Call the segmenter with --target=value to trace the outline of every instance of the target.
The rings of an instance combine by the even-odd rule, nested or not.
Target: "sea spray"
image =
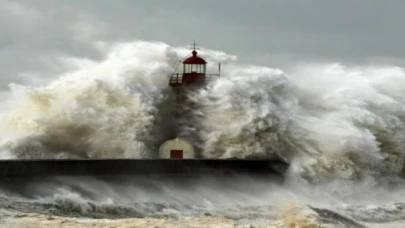
[[[280,70],[256,67],[245,68],[234,66],[228,69],[220,79],[212,83],[204,90],[199,95],[199,102],[203,104],[203,108],[204,114],[200,120],[204,124],[201,133],[204,140],[204,152],[207,157],[214,157],[227,158],[231,157],[244,158],[248,156],[255,155],[263,157],[270,157],[274,154],[286,151],[283,147],[284,143],[283,139],[279,138],[287,128],[289,120],[287,110],[295,102],[293,97],[289,98],[286,78]]]
[[[405,100],[400,91],[399,85],[394,85],[390,80],[405,81],[405,72],[399,67],[346,67],[341,65],[332,64],[328,65],[309,65],[301,66],[289,73],[270,68],[237,66],[226,70],[224,77],[209,86],[199,94],[200,101],[205,104],[205,115],[202,119],[204,126],[200,132],[205,141],[205,154],[209,157],[246,157],[259,153],[271,155],[276,153],[288,159],[292,165],[291,171],[311,181],[328,181],[337,178],[356,180],[372,175],[382,176],[388,173],[395,175],[402,173],[405,130],[404,126]],[[386,89],[393,85],[393,90]]]
[[[156,153],[156,148],[150,148],[146,145],[154,145],[153,141],[158,140],[159,136],[151,133],[156,121],[157,105],[164,100],[163,92],[167,86],[168,73],[173,70],[169,58],[166,54],[168,47],[162,44],[150,45],[141,42],[115,46],[105,60],[75,72],[62,75],[59,79],[48,85],[37,88],[31,88],[27,86],[11,85],[11,92],[14,96],[10,102],[9,111],[2,113],[2,120],[1,133],[3,142],[2,150],[19,158],[73,157],[90,158],[149,157]]]
[[[214,70],[216,62],[225,62],[220,78],[209,83],[207,87],[190,96],[200,104],[201,109],[195,110],[196,118],[190,120],[191,124],[198,122],[198,127],[195,131],[201,139],[204,157],[215,158],[225,158],[234,157],[243,158],[255,156],[266,157],[280,156],[290,162],[291,166],[289,175],[317,183],[340,179],[355,181],[371,176],[398,175],[403,170],[404,144],[405,97],[402,93],[405,83],[405,73],[402,68],[389,66],[369,67],[349,67],[336,64],[301,65],[288,72],[267,67],[247,66],[237,62],[236,57],[212,50],[199,53],[210,63],[209,70]],[[184,48],[174,48],[162,43],[134,42],[111,46],[103,61],[89,61],[82,69],[62,75],[51,84],[36,88],[13,84],[10,89],[11,99],[7,101],[8,109],[1,114],[2,120],[0,127],[2,158],[63,158],[67,157],[90,158],[137,158],[156,157],[160,143],[171,137],[170,110],[174,93],[168,85],[169,75],[174,72],[178,63],[187,53]]]

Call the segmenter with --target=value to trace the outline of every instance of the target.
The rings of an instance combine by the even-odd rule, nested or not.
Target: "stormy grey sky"
[[[60,57],[82,57],[94,59],[101,58],[100,53],[94,45],[95,41],[117,42],[138,40],[162,41],[172,46],[187,45],[195,39],[205,47],[224,51],[237,56],[241,62],[281,67],[298,62],[341,62],[346,64],[385,63],[404,65],[405,53],[403,21],[405,20],[405,0],[342,0],[338,1],[316,0],[136,0],[0,0],[0,83],[2,88],[11,82],[22,82],[27,74],[34,79],[48,78],[65,70]]]

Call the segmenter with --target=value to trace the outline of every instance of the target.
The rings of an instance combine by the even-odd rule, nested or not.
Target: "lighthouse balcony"
[[[211,81],[220,76],[219,74],[199,74],[201,73],[186,74],[186,75],[178,73],[174,73],[176,74],[172,74],[169,81],[169,85],[172,86],[194,85],[199,85],[204,84]]]

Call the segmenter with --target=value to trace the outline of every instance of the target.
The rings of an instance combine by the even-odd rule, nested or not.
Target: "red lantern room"
[[[193,55],[187,58],[182,61],[183,65],[183,74],[176,73],[172,75],[169,82],[170,86],[174,87],[185,86],[192,86],[205,85],[206,79],[210,79],[213,77],[218,77],[220,73],[216,74],[206,74],[206,66],[207,62],[203,58],[199,57],[196,48],[196,44],[194,41],[192,50],[191,54]]]

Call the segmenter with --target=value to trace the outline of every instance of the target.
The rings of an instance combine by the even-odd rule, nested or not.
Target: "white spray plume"
[[[203,106],[198,112],[200,122],[198,132],[202,140],[203,156],[220,158],[281,155],[291,161],[291,172],[305,177],[319,179],[337,178],[354,179],[370,173],[398,173],[402,171],[404,154],[405,82],[405,71],[398,67],[346,67],[338,64],[297,66],[295,70],[287,74],[281,70],[255,66],[245,66],[236,62],[236,57],[217,51],[209,50],[200,54],[211,62],[228,62],[223,68],[222,77],[210,84],[193,97]],[[172,95],[168,86],[168,77],[184,54],[185,48],[173,48],[163,43],[133,42],[113,46],[102,62],[86,61],[81,70],[63,75],[51,84],[38,88],[16,85],[11,86],[12,99],[8,101],[9,108],[1,114],[3,119],[0,129],[2,139],[1,150],[3,158],[74,157],[108,158],[151,157],[156,156],[158,144],[163,139],[160,113],[166,98]],[[212,64],[210,72],[217,67]]]
[[[155,120],[156,106],[163,98],[162,92],[167,86],[167,76],[173,69],[170,63],[174,61],[174,54],[166,44],[134,43],[115,45],[104,61],[97,63],[90,64],[82,70],[64,75],[49,85],[37,88],[15,85],[11,85],[12,100],[7,102],[11,105],[9,111],[2,113],[1,133],[3,142],[2,147],[3,153],[12,154],[19,158],[52,157],[91,157],[96,158],[119,157],[148,157],[151,152],[145,145],[148,140],[154,140],[150,132]]]
[[[405,127],[404,129],[405,99],[403,93],[405,86],[405,71],[397,67],[376,67],[350,68],[336,64],[329,65],[311,65],[301,66],[291,73],[286,74],[279,70],[260,67],[245,67],[235,65],[227,69],[224,77],[212,84],[198,95],[205,107],[204,113],[202,135],[205,141],[205,155],[211,157],[245,157],[254,155],[271,156],[276,153],[289,159],[291,163],[291,172],[298,173],[309,178],[326,179],[338,177],[348,179],[358,179],[364,174],[402,173],[403,166]]]

